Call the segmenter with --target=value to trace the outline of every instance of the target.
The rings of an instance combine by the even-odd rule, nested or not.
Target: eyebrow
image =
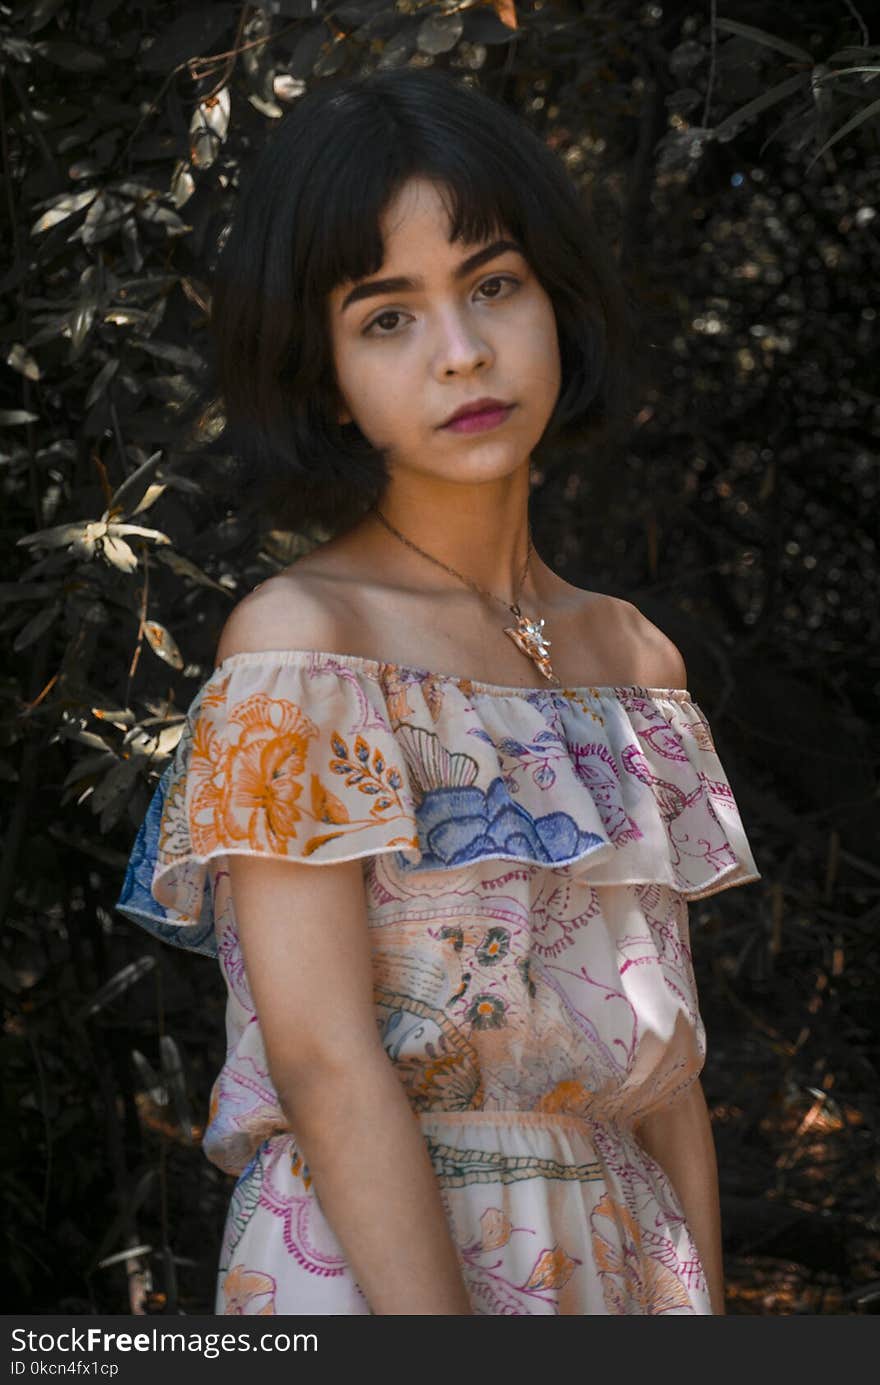
[[[387,278],[365,281],[351,290],[341,304],[340,313],[344,313],[348,307],[356,302],[390,293],[416,290],[424,286],[424,281],[419,277],[396,276]],[[508,251],[515,251],[524,255],[522,248],[516,241],[508,239],[499,239],[466,258],[453,270],[453,278],[458,282],[485,263]]]

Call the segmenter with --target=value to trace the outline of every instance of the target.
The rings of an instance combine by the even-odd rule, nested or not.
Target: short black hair
[[[474,244],[506,232],[516,239],[554,306],[560,347],[561,385],[558,400],[534,456],[539,460],[547,444],[614,433],[629,422],[633,407],[635,319],[611,250],[604,244],[562,160],[514,110],[441,69],[403,68],[325,80],[311,87],[273,129],[242,187],[213,275],[208,373],[197,401],[201,414],[214,413],[213,437],[202,451],[232,456],[237,466],[237,489],[275,519],[276,527],[343,529],[380,499],[389,477],[385,453],[371,445],[354,422],[337,422],[340,403],[331,347],[328,298],[339,284],[376,274],[385,259],[379,218],[411,177],[430,178],[445,199],[450,215],[450,240]]]

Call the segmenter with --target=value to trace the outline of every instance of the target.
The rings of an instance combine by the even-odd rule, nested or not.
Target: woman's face
[[[557,402],[561,381],[557,328],[551,300],[517,248],[501,249],[461,274],[462,263],[493,244],[464,245],[447,241],[449,222],[438,190],[427,179],[413,179],[402,189],[381,220],[386,259],[377,276],[361,283],[337,285],[329,299],[331,339],[342,405],[339,422],[354,421],[374,447],[387,449],[392,476],[400,467],[451,481],[476,482],[502,477],[527,462]],[[498,425],[481,431],[461,432],[443,426],[453,411],[485,395],[515,406]],[[414,286],[386,288],[366,296],[363,289],[377,280],[406,277]],[[353,301],[346,302],[354,289],[361,290]]]

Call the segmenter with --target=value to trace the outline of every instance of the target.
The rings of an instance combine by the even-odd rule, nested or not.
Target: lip
[[[490,397],[483,397],[461,407],[449,417],[440,427],[469,432],[496,426],[504,420],[515,406],[509,403]]]

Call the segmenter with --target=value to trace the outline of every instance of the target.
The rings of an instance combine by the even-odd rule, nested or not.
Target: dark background
[[[332,74],[407,63],[453,69],[515,108],[566,158],[650,323],[651,374],[632,436],[616,446],[570,448],[536,477],[532,522],[539,551],[569,582],[629,598],[678,643],[736,795],[763,880],[691,905],[692,939],[710,1050],[703,1078],[718,1146],[731,1314],[858,1313],[880,1310],[876,1029],[880,860],[877,855],[877,320],[880,25],[855,3],[524,3],[317,2],[218,3],[31,0],[0,16],[4,238],[0,475],[4,493],[0,623],[8,648],[0,686],[0,793],[7,832],[0,875],[3,1094],[2,1154],[5,1311],[126,1313],[144,1290],[150,1312],[211,1312],[216,1254],[231,1183],[198,1148],[211,1082],[223,1059],[223,984],[215,964],[155,942],[112,912],[134,835],[234,601],[326,534],[268,531],[229,490],[224,459],[197,462],[177,451],[175,425],[202,354],[216,243],[236,202],[238,170],[303,87]],[[107,530],[107,517],[169,538]]]

